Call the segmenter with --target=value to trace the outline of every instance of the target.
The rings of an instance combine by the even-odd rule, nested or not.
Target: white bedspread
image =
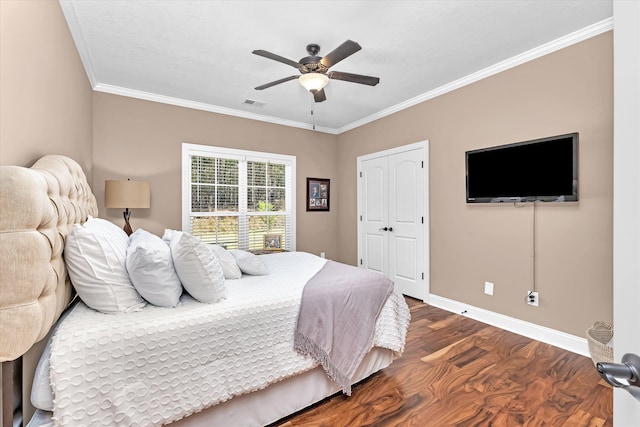
[[[53,339],[51,355],[51,382],[54,395],[54,425],[122,425],[139,426],[160,425],[172,422],[238,395],[264,388],[273,383],[308,370],[318,365],[313,359],[299,355],[293,348],[293,338],[302,290],[305,284],[325,263],[324,259],[303,252],[295,252],[260,256],[272,273],[267,276],[243,276],[242,280],[226,280],[227,299],[217,304],[202,304],[183,294],[181,307],[162,308],[149,305],[140,312],[106,315],[78,304],[59,327]],[[378,318],[373,345],[388,348],[400,354],[403,350],[409,319],[409,311],[401,294],[394,289]]]

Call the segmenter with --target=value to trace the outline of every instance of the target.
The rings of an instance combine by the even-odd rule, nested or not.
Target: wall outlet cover
[[[494,289],[494,284],[491,282],[485,282],[484,292],[488,295],[493,295]]]
[[[539,293],[534,291],[528,291],[527,296],[527,304],[529,305],[538,307],[539,305]]]

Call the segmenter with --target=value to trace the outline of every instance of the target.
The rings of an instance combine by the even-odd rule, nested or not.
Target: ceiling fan
[[[351,40],[347,40],[330,53],[323,57],[317,56],[320,50],[320,46],[316,44],[309,44],[306,48],[309,56],[303,58],[296,62],[273,53],[263,50],[255,50],[251,53],[289,65],[299,70],[302,75],[295,75],[287,77],[256,87],[255,90],[262,90],[291,80],[298,79],[301,85],[313,94],[315,102],[321,102],[327,99],[323,88],[328,84],[329,79],[339,80],[373,86],[379,83],[380,78],[337,71],[328,71],[332,66],[351,55],[360,50],[361,46],[357,43]]]

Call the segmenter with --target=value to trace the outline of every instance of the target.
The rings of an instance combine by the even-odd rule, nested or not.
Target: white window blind
[[[295,251],[295,157],[275,154],[197,145],[184,143],[183,148],[183,229],[202,239],[205,243],[217,243],[229,249],[263,249],[265,235],[279,235],[282,249]]]

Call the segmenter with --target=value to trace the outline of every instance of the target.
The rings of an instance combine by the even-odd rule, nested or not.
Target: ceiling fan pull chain
[[[315,118],[314,111],[315,110],[311,109],[312,123],[312,129],[314,130],[316,129],[315,124]]]

